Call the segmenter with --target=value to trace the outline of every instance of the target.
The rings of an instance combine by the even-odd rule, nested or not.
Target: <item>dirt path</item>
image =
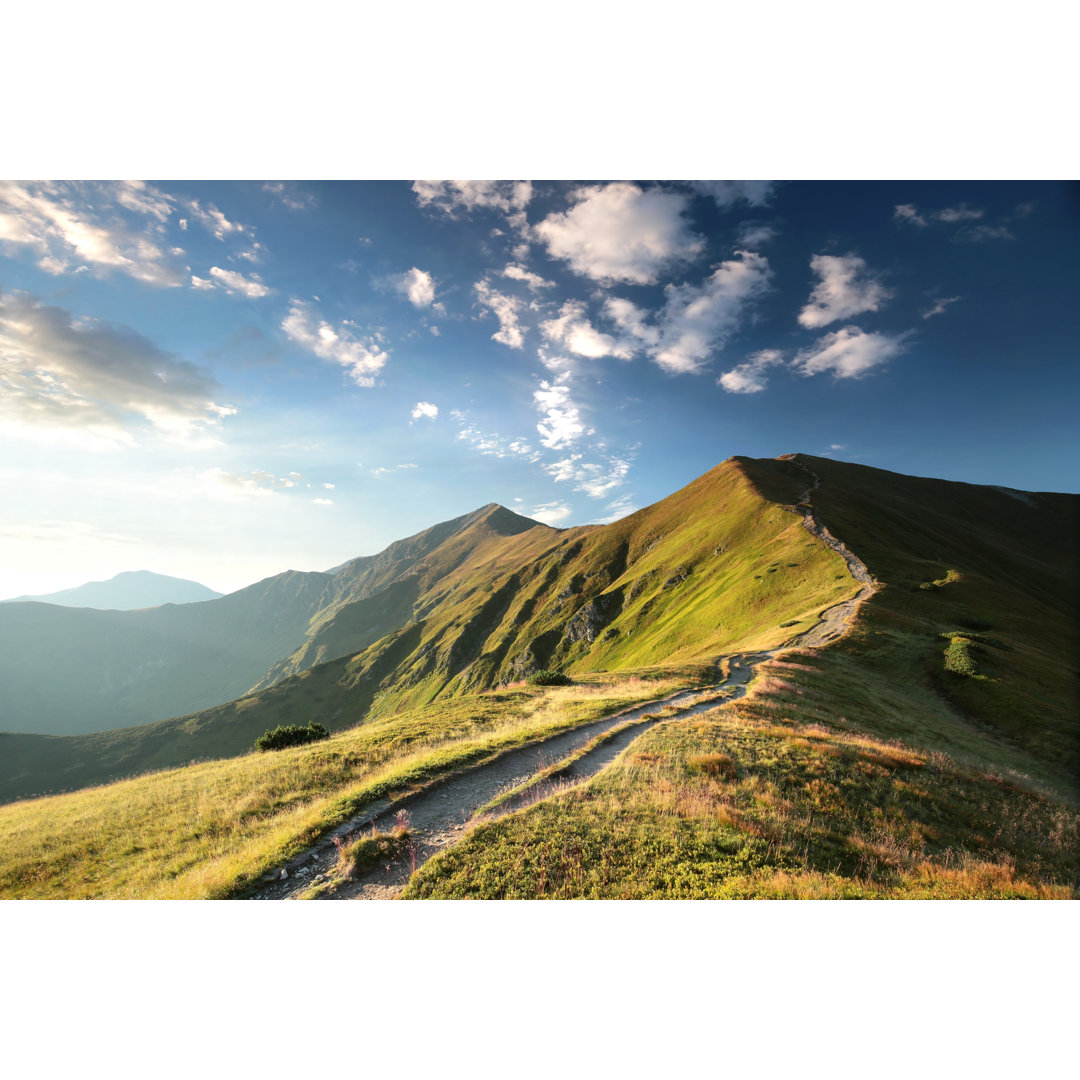
[[[434,855],[458,841],[474,819],[475,812],[500,794],[525,786],[483,819],[498,818],[595,775],[649,728],[673,716],[684,717],[712,709],[743,694],[759,663],[793,647],[818,647],[841,637],[857,605],[876,590],[866,565],[817,521],[808,502],[821,479],[801,462],[796,462],[812,482],[803,493],[797,510],[809,532],[843,557],[852,576],[863,585],[855,596],[824,611],[816,625],[776,650],[730,657],[729,677],[708,688],[685,691],[651,701],[507,752],[438,781],[403,799],[372,805],[258,884],[250,899],[298,899],[331,881],[338,853],[335,841],[361,837],[367,831],[390,831],[402,810],[409,816],[410,843],[405,853],[390,863],[374,868],[334,887],[332,899],[391,899],[398,894],[414,871]],[[564,761],[555,778],[529,784],[530,779]]]

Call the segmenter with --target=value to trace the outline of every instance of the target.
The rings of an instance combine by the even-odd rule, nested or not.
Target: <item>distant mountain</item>
[[[380,554],[353,559],[335,573],[288,571],[214,600],[130,611],[71,608],[31,601],[0,605],[0,731],[64,735],[91,733],[144,724],[186,714],[229,701],[316,662],[371,643],[411,615],[411,604],[391,613],[387,624],[374,615],[351,619],[349,634],[331,633],[312,640],[338,612],[394,585],[404,597],[414,581],[433,582],[470,557],[490,561],[507,537],[534,530],[545,536],[558,536],[557,531],[492,505],[392,544]]]
[[[107,581],[93,582],[47,595],[21,596],[0,603],[37,602],[69,607],[130,611],[159,606],[165,604],[187,604],[216,599],[223,595],[196,582],[146,571],[121,572]]]

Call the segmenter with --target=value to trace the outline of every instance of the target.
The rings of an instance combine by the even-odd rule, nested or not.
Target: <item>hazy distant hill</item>
[[[146,571],[121,572],[107,581],[93,582],[51,594],[17,597],[1,603],[36,602],[69,607],[79,607],[127,611],[153,607],[165,604],[186,604],[216,599],[223,595],[196,582]]]
[[[395,543],[377,555],[354,559],[334,573],[288,571],[214,600],[131,611],[60,607],[35,601],[0,605],[0,731],[66,735],[105,731],[174,717],[226,702],[307,664],[302,656],[273,676],[269,671],[308,646],[309,638],[342,609],[396,584],[401,595],[408,595],[413,581],[433,581],[470,556],[485,559],[508,537],[529,530],[556,536],[556,531],[492,505]],[[399,624],[401,615],[396,609],[380,622],[378,602],[369,614],[351,617],[348,641],[368,644]],[[334,634],[324,636],[311,654],[336,655]]]

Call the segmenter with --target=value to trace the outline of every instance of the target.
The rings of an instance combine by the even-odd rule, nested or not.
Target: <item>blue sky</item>
[[[0,596],[45,592],[137,568],[189,577],[226,592],[287,568],[323,569],[491,501],[559,527],[613,519],[660,499],[730,455],[770,456],[800,450],[908,473],[1036,490],[1076,490],[1076,334],[1073,327],[1080,198],[1074,185],[1032,182],[506,181],[3,183],[0,187],[0,470],[6,495],[0,514]]]

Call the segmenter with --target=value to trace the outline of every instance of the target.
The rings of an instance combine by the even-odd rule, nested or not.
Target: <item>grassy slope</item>
[[[903,477],[857,466],[803,458],[825,481],[813,500],[827,527],[861,555],[884,586],[861,610],[852,633],[826,650],[795,652],[776,664],[746,700],[706,718],[658,726],[593,783],[478,831],[421,870],[406,894],[414,896],[1076,896],[1080,846],[1076,756],[1075,497],[1038,494],[1029,503],[994,489]],[[793,501],[806,479],[796,462],[743,462],[757,489],[780,502]],[[946,632],[966,630],[987,640],[971,641],[980,678],[958,675],[945,668]],[[728,757],[733,778],[709,772],[706,761]]]
[[[495,752],[701,681],[708,669],[693,665],[635,676],[595,676],[577,685],[560,688],[520,688],[472,695],[345,731],[317,744],[264,754],[252,753],[222,761],[202,763],[77,792],[0,807],[0,897],[45,898],[194,898],[231,896],[371,802],[412,789],[450,769],[475,762]]]
[[[336,610],[293,658],[298,673],[228,704],[155,724],[71,738],[1,736],[0,790],[9,798],[78,787],[190,761],[243,753],[267,727],[318,720],[333,730],[516,680],[531,671],[553,663],[573,671],[620,670],[705,658],[736,649],[750,650],[778,644],[813,622],[819,610],[855,591],[840,558],[806,534],[797,516],[766,500],[747,481],[743,467],[733,460],[720,465],[669,498],[611,525],[559,531],[535,525],[495,505],[459,521],[468,524],[434,545],[428,533],[422,560],[399,549],[381,567],[365,563],[364,589],[388,581],[385,589]],[[358,650],[302,671],[312,649],[333,652],[351,644]],[[367,645],[373,627],[390,632]]]

